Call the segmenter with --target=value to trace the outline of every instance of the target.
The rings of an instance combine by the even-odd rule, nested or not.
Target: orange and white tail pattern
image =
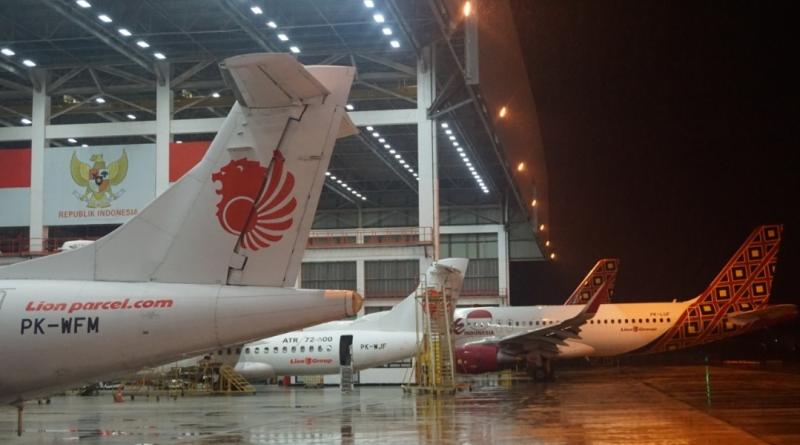
[[[661,337],[647,352],[655,352],[685,348],[718,340],[725,337],[741,334],[748,330],[751,326],[738,326],[728,319],[726,315],[762,309],[767,306],[772,287],[772,283],[783,229],[783,225],[763,225],[755,229],[704,292],[691,303],[674,326]]]
[[[566,301],[563,305],[582,305],[587,303],[594,294],[604,283],[608,283],[606,288],[608,293],[606,300],[608,302],[614,291],[616,278],[618,273],[619,259],[615,258],[605,258],[598,261]]]

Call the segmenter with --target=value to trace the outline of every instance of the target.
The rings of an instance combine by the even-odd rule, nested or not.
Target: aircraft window
[[[237,347],[236,350],[236,354],[238,354],[236,355],[241,354],[241,347]]]
[[[639,322],[640,323],[644,322],[643,321],[640,317]]]
[[[231,355],[232,354],[232,350],[231,348],[227,348],[227,355]]]
[[[310,346],[309,347],[309,352],[314,352],[314,346],[312,345]]]
[[[604,324],[608,324],[608,320],[606,319],[604,319],[603,322]]]
[[[264,352],[265,354],[269,353],[269,347],[264,347],[263,353]]]
[[[250,348],[248,347],[249,348],[245,348],[245,354],[250,354]]]
[[[223,355],[223,351],[221,350],[219,350],[218,353],[218,355]]]
[[[624,319],[624,323],[626,324],[630,322],[629,321],[628,319]]]
[[[671,322],[669,317],[666,319],[668,323]]]
[[[305,346],[300,346],[300,350],[301,354],[303,352],[305,352]]]
[[[645,320],[645,323],[649,323],[650,321],[649,317],[648,319],[647,317]]]
[[[517,322],[519,321],[515,322],[515,326],[519,326],[519,322]]]
[[[258,354],[260,352],[260,348],[258,347],[257,346],[254,350],[254,353]]]
[[[660,318],[659,321],[661,323],[663,323],[664,319],[663,321],[663,318]]]
[[[279,348],[277,346],[273,348],[273,353],[277,353],[279,352]]]
[[[536,326],[539,326],[540,325],[540,321],[537,320],[535,323]]]
[[[291,351],[292,353],[296,352],[296,347],[294,346],[291,347]]]
[[[333,346],[331,345],[327,345],[326,347],[326,351],[329,352],[331,352],[333,348]]]
[[[611,319],[611,323],[614,324],[615,322],[615,320],[613,319]]]
[[[529,326],[533,326],[533,321],[529,321],[528,324]]]
[[[287,347],[285,346],[283,347],[282,348],[282,353],[287,353]]]

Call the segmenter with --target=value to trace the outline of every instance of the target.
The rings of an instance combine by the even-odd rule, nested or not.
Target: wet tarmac
[[[328,444],[468,443],[561,444],[800,444],[800,373],[781,368],[773,370],[688,366],[674,367],[569,370],[561,371],[556,382],[541,385],[519,380],[482,379],[474,382],[472,389],[448,398],[406,394],[398,387],[362,387],[344,395],[336,388],[312,389],[263,386],[255,396],[221,397],[188,397],[156,402],[155,398],[113,403],[111,393],[93,397],[66,396],[54,397],[50,405],[27,404],[25,411],[25,432],[21,438],[16,437],[16,411],[11,408],[0,409],[0,443],[29,444],[87,443],[110,444],[281,444],[285,443]]]

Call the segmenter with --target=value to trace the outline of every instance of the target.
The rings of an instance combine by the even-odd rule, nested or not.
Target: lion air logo
[[[122,188],[115,194],[111,187],[120,185],[127,176],[128,164],[127,152],[123,148],[122,155],[116,160],[111,162],[107,165],[102,154],[93,154],[90,158],[91,164],[83,162],[77,157],[77,151],[73,152],[70,163],[70,172],[73,180],[82,190],[73,192],[74,196],[81,201],[86,202],[86,208],[106,208],[111,206],[111,202],[119,198],[126,191]]]
[[[281,240],[284,232],[292,226],[293,220],[291,216],[297,204],[296,199],[290,195],[294,187],[295,182],[293,174],[284,170],[285,157],[276,149],[273,155],[273,167],[262,194],[258,198],[268,170],[258,162],[246,159],[233,160],[211,175],[212,181],[221,183],[221,188],[215,192],[222,196],[217,206],[216,215],[222,228],[230,233],[241,237],[240,245],[246,249],[255,251],[269,246]]]

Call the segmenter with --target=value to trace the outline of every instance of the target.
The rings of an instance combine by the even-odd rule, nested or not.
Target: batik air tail
[[[580,283],[564,303],[566,305],[583,305],[587,303],[594,294],[604,283],[608,283],[604,291],[608,293],[602,300],[606,303],[610,302],[610,299],[613,294],[619,266],[619,259],[613,258],[605,258],[599,260]]]
[[[182,355],[244,342],[355,314],[360,308],[361,298],[352,291],[303,290],[286,287],[294,285],[336,138],[356,132],[344,111],[354,73],[350,67],[304,66],[288,54],[253,54],[227,58],[220,68],[237,100],[201,162],[135,217],[105,237],[85,247],[0,269],[0,354],[16,365],[0,369],[0,402],[9,402],[114,374],[170,361]]]
[[[768,305],[772,287],[783,229],[783,225],[765,225],[755,229],[705,290],[697,297],[689,301],[687,307],[672,326],[655,342],[642,350],[642,352],[655,352],[682,348],[703,344],[748,332],[757,328],[778,323],[798,316],[797,306],[792,304]]]
[[[781,225],[767,225],[756,228],[723,268],[706,290],[692,300],[663,303],[618,303],[602,304],[592,318],[578,319],[581,306],[572,305],[458,309],[456,318],[467,320],[464,332],[457,338],[459,366],[464,372],[488,372],[525,362],[540,368],[553,359],[589,356],[611,356],[630,353],[649,353],[691,347],[734,336],[796,317],[798,312],[795,304],[768,305],[782,232]]]
[[[244,345],[235,366],[236,371],[250,379],[261,379],[281,375],[313,375],[338,374],[341,366],[351,365],[358,370],[373,367],[409,358],[417,354],[417,342],[422,338],[423,304],[422,296],[426,290],[449,292],[454,307],[460,292],[468,263],[467,259],[450,258],[438,261],[429,267],[423,280],[416,290],[390,310],[371,314],[355,320],[335,321]],[[221,350],[215,359],[223,355]]]

